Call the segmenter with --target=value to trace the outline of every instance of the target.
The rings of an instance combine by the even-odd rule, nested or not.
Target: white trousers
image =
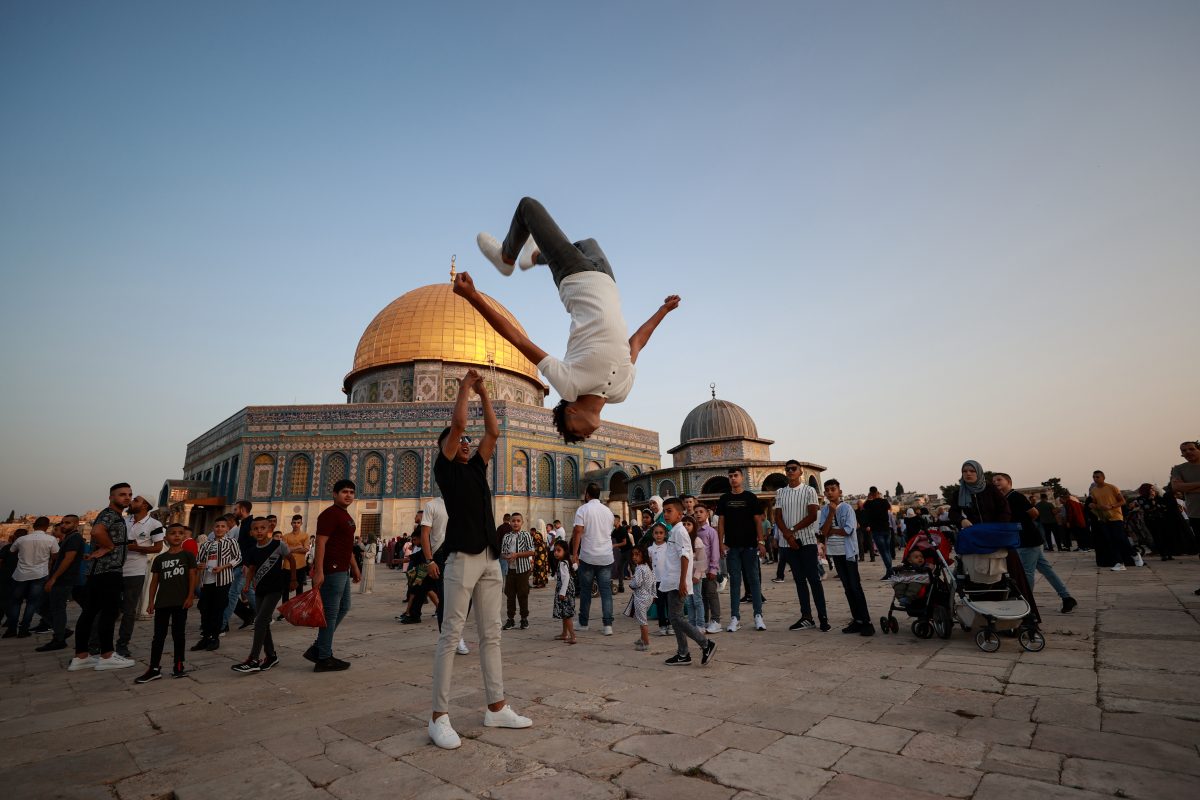
[[[479,652],[487,701],[489,705],[504,699],[501,645],[501,614],[503,602],[503,583],[498,559],[491,558],[486,550],[476,555],[454,552],[447,558],[443,575],[443,620],[441,633],[437,643],[433,673],[433,712],[438,713],[448,712],[454,660],[469,609],[473,605],[479,637]]]

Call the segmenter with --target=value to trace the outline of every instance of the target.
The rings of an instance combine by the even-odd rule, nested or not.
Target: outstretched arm
[[[536,366],[546,357],[547,353],[536,345],[516,326],[485,301],[474,285],[468,272],[456,274],[453,292],[466,299],[504,339],[508,341]]]
[[[631,336],[629,341],[631,362],[636,363],[639,353],[648,342],[652,334],[664,318],[679,305],[681,298],[677,295],[671,295],[666,298],[658,310]]]
[[[451,431],[442,444],[442,453],[447,460],[454,461],[460,445],[460,441],[467,428],[468,420],[468,405],[471,389],[479,375],[473,370],[468,370],[467,374],[461,381],[450,425]]]
[[[477,376],[474,387],[482,403],[485,429],[484,434],[480,441],[477,452],[481,459],[486,463],[490,462],[499,434],[499,426],[482,376]]]

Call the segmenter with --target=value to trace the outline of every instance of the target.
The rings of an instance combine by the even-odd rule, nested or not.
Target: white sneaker
[[[470,652],[465,640],[460,638],[457,648],[456,652],[460,655],[466,655]]]
[[[68,671],[78,671],[88,669],[95,669],[96,665],[99,660],[99,656],[94,655],[90,655],[84,658],[73,657],[70,662],[67,668]]]
[[[1141,555],[1139,554],[1135,554],[1135,567],[1144,567],[1145,563]]]
[[[761,615],[755,615],[754,619],[755,629],[758,631],[765,631],[766,627]]]
[[[715,620],[711,620],[705,628],[705,632],[709,634],[721,633],[723,629],[719,622]]]
[[[132,659],[123,657],[115,653],[108,658],[98,658],[95,664],[94,669],[98,671],[112,670],[133,667],[136,662]]]
[[[603,636],[609,636],[613,635],[613,630],[611,625],[604,625],[603,628]]]
[[[461,745],[461,739],[451,725],[448,715],[443,715],[435,720],[431,720],[428,724],[428,733],[434,744],[443,749],[458,749]]]
[[[588,632],[590,628],[586,625],[579,625],[575,627],[575,632]]]
[[[1115,572],[1119,571],[1125,571],[1126,567],[1121,563],[1116,563],[1110,570]]]
[[[540,249],[531,235],[527,241],[520,254],[518,260],[518,264],[522,270],[527,270],[536,266],[535,255],[539,253]]]
[[[663,626],[658,628],[657,635],[662,636],[667,636],[672,635],[669,626]]]
[[[477,243],[479,248],[482,253],[503,275],[507,276],[511,275],[514,270],[514,266],[504,262],[501,253],[501,244],[491,235],[485,232],[482,232],[477,235]]]
[[[731,617],[730,623],[727,629],[728,632],[736,632],[740,626],[738,617]]]
[[[526,717],[521,716],[514,711],[510,705],[506,704],[500,711],[494,712],[485,709],[483,724],[486,727],[498,727],[518,729],[532,727],[532,720]]]

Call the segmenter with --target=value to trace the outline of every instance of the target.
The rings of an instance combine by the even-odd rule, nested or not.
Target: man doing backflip
[[[553,411],[555,426],[567,443],[581,442],[590,436],[600,426],[600,413],[605,404],[623,402],[633,385],[638,355],[665,316],[679,306],[680,296],[670,295],[650,318],[630,337],[621,311],[620,296],[608,259],[593,238],[572,244],[539,202],[527,196],[520,201],[503,244],[485,232],[476,237],[482,253],[505,275],[511,275],[518,259],[523,270],[542,263],[549,266],[561,298],[572,319],[566,354],[560,361],[531,342],[518,327],[505,318],[478,293],[468,272],[457,275],[453,291],[468,300],[496,331],[535,364],[562,399]]]

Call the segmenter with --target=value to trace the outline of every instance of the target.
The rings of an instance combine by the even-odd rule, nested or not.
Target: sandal
[[[562,641],[566,640],[566,639],[565,635],[561,634],[554,636],[555,641],[556,640]]]
[[[566,643],[571,645],[576,644],[576,637],[573,635],[567,639],[564,640]]]

